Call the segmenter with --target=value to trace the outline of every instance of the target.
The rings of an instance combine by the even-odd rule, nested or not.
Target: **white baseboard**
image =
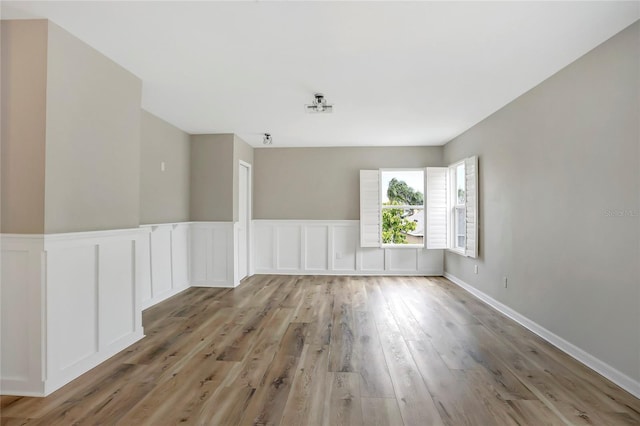
[[[444,276],[451,281],[468,292],[545,340],[583,364],[611,381],[627,391],[636,397],[640,399],[640,382],[630,377],[571,343],[543,327],[504,304],[494,299],[490,296],[449,273],[445,272]]]
[[[145,337],[141,329],[120,339],[114,344],[109,347],[102,350],[75,367],[73,370],[67,372],[63,375],[46,381],[43,394],[38,396],[46,397],[58,389],[82,375],[138,341]]]
[[[158,295],[152,299],[147,300],[142,302],[141,307],[142,310],[145,310],[151,307],[172,297],[177,295],[190,288],[191,286],[188,285],[186,286],[170,290]]]
[[[307,275],[311,276],[315,275],[322,276],[407,276],[430,277],[438,277],[442,276],[442,272],[438,271],[402,272],[374,271],[331,271],[321,270],[317,271],[311,270],[260,270],[255,273],[261,275]]]

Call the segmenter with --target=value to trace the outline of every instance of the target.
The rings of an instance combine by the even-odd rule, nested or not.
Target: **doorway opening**
[[[251,265],[251,192],[251,165],[239,160],[239,176],[238,217],[237,240],[238,244],[237,248],[238,264],[238,281],[250,275]]]

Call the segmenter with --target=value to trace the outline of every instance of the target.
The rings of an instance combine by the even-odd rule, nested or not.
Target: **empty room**
[[[414,1],[5,1],[1,1],[0,298],[0,425],[385,425],[389,426],[476,425],[640,425],[640,1]]]

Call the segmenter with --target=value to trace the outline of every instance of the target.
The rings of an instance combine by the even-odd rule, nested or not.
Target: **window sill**
[[[464,249],[458,249],[448,248],[447,251],[460,255],[464,257],[466,257]]]
[[[381,248],[386,249],[390,248],[409,249],[421,249],[425,248],[424,244],[383,244],[382,243]]]

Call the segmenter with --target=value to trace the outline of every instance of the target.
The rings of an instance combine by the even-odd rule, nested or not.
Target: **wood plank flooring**
[[[1,425],[161,425],[184,424],[211,425],[484,425],[640,425],[640,401],[443,278],[401,277],[252,276],[235,289],[192,288],[144,312],[143,320],[147,337],[46,398],[1,397]]]

